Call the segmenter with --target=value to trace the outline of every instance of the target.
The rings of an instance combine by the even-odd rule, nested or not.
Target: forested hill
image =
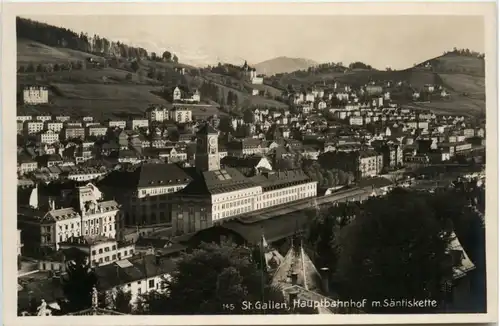
[[[111,41],[98,35],[89,36],[87,33],[77,33],[66,28],[58,27],[24,18],[17,17],[16,21],[17,39],[25,39],[38,42],[47,46],[65,48],[105,56],[119,56],[132,59],[140,59],[148,57],[148,52],[145,48],[135,47],[119,42]],[[160,55],[168,60],[172,59],[175,63],[178,60],[177,56],[167,51]],[[153,58],[157,56],[155,53],[150,53],[149,56]]]

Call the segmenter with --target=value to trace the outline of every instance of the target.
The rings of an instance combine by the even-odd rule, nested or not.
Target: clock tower
[[[196,138],[197,144],[196,148],[195,163],[196,168],[201,171],[211,171],[220,170],[220,163],[218,149],[218,132],[210,124],[206,123],[205,125],[200,128],[196,134]]]

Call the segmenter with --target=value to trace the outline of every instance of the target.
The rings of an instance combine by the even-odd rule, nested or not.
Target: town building
[[[46,121],[45,124],[45,129],[55,131],[53,132],[60,133],[64,126],[64,123],[61,121]]]
[[[66,262],[74,258],[74,252],[76,248],[90,263],[92,267],[101,266],[113,263],[119,260],[130,258],[135,254],[135,246],[133,242],[125,242],[99,235],[92,236],[73,236],[59,243],[59,250],[48,255],[39,260],[39,271],[55,271],[66,272]]]
[[[42,143],[43,144],[50,144],[57,143],[59,140],[59,133],[49,129],[49,130],[39,132],[36,136],[38,142]]]
[[[88,136],[99,137],[105,136],[107,132],[108,128],[97,124],[98,125],[88,126],[87,129],[87,134]]]
[[[85,186],[78,186],[70,192],[61,196],[60,206],[56,206],[55,200],[50,200],[48,207],[38,205],[38,194],[33,195],[29,206],[18,207],[18,224],[23,233],[23,241],[32,253],[51,252],[60,250],[60,243],[72,237],[101,235],[115,239],[117,232],[117,227],[120,223],[120,209],[118,203],[113,200],[103,201],[101,192],[92,183]]]
[[[25,121],[24,124],[24,134],[27,135],[32,135],[41,132],[44,128],[44,123],[43,121],[31,120],[29,121]]]
[[[63,130],[64,139],[66,140],[77,139],[81,139],[81,140],[85,139],[85,128],[81,127],[65,127]]]
[[[106,197],[113,198],[120,204],[123,215],[124,226],[133,227],[140,225],[167,224],[171,222],[169,195],[183,189],[192,180],[190,176],[183,171],[184,170],[175,164],[149,163],[143,163],[138,166],[134,167],[129,170],[113,171],[97,184],[101,188]]]
[[[149,120],[147,119],[131,119],[127,121],[127,128],[131,130],[133,130],[141,128],[148,128],[149,126]]]
[[[192,110],[188,108],[177,107],[173,107],[168,113],[168,115],[169,119],[174,121],[177,123],[187,123],[192,121],[193,119],[192,114]]]
[[[229,167],[221,168],[218,152],[218,133],[210,124],[206,124],[197,132],[197,145],[195,163],[195,167],[188,171],[194,179],[186,187],[172,196],[172,227],[175,234],[193,233],[235,216],[297,200],[316,196],[317,182],[310,179],[302,170],[280,171],[267,171],[249,178],[236,169]]]
[[[45,87],[41,87],[32,86],[28,87],[23,88],[23,100],[24,104],[34,105],[47,104],[49,101],[48,96],[49,98],[49,93],[47,88]]]

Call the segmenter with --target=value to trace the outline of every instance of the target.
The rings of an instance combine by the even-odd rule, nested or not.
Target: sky
[[[222,62],[242,64],[246,59],[250,65],[281,56],[314,60],[319,63],[330,62],[342,62],[346,64],[356,61],[360,61],[379,69],[390,67],[394,69],[404,69],[426,60],[440,55],[445,51],[455,47],[484,52],[485,42],[483,16],[442,16],[438,15],[414,16],[395,15],[391,16],[234,16],[170,16],[166,15],[150,16],[95,16],[58,15],[60,16],[22,16],[35,20],[70,29],[78,33],[86,32],[90,35],[94,34],[159,53],[168,50],[176,54],[180,62],[200,66]]]

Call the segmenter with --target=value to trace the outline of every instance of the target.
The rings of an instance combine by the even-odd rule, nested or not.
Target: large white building
[[[84,254],[92,266],[103,266],[134,256],[135,252],[135,246],[133,242],[120,242],[115,239],[97,235],[92,236],[77,236],[71,237],[66,240],[59,243],[60,250],[39,260],[38,266],[40,271],[59,271],[64,272],[66,269],[66,261],[71,259],[75,249]]]
[[[192,233],[210,227],[214,224],[229,218],[278,205],[284,204],[305,198],[315,197],[317,193],[317,182],[310,179],[302,170],[279,171],[269,171],[250,177],[246,177],[235,168],[221,168],[218,150],[217,131],[207,123],[197,134],[197,145],[195,161],[196,166],[190,172],[194,179],[185,188],[174,194],[172,198],[172,227],[175,234],[183,234]]]
[[[42,131],[37,134],[37,141],[38,141],[43,144],[50,144],[48,145],[55,143],[59,141],[59,133],[58,133],[50,129],[46,131]]]
[[[80,187],[76,187],[71,193],[65,195],[70,205],[63,207],[56,207],[55,201],[51,200],[48,209],[39,207],[38,202],[38,195],[34,192],[30,201],[30,207],[20,207],[18,210],[18,223],[20,228],[23,232],[23,242],[32,249],[37,248],[48,251],[59,250],[61,243],[73,237],[88,236],[95,236],[99,235],[111,238],[115,238],[117,234],[117,228],[119,224],[120,214],[120,208],[116,201],[113,200],[103,201],[101,192],[92,184]]]
[[[32,87],[28,87],[24,88],[23,93],[23,102],[26,104],[36,105],[49,103],[48,102],[48,89],[45,87],[40,87],[30,86]]]

